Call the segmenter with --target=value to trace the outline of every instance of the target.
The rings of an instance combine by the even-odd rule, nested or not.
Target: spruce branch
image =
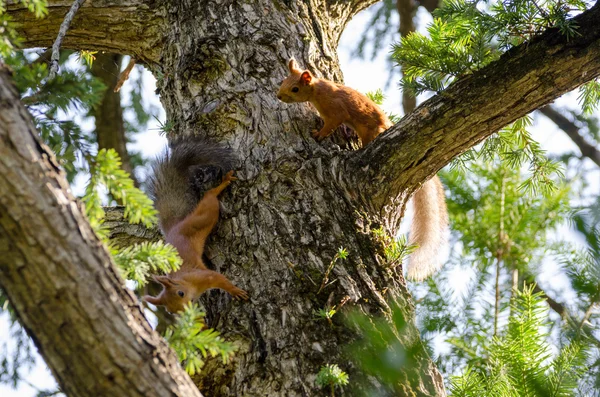
[[[600,18],[600,3],[592,7],[569,21],[578,26],[577,35],[569,38],[557,29],[550,29],[530,41],[512,49],[498,60],[467,76],[460,78],[442,93],[428,100],[360,151],[349,153],[344,164],[346,172],[340,173],[340,184],[358,192],[361,201],[375,213],[389,206],[402,206],[413,191],[455,157],[479,143],[503,127],[537,109],[563,94],[600,75],[600,26],[597,22]]]

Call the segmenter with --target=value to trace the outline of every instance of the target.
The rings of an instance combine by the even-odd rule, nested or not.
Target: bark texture
[[[164,36],[160,29],[165,28],[163,17],[166,11],[165,7],[159,7],[161,3],[153,0],[91,0],[85,2],[77,12],[71,24],[61,47],[79,50],[84,49],[102,50],[122,54],[132,54],[141,61],[148,62],[156,61],[160,51],[160,41]],[[51,47],[58,33],[60,25],[73,3],[73,0],[49,0],[48,5],[48,14],[45,18],[36,19],[19,0],[7,0],[7,11],[15,21],[19,22],[18,31],[24,40],[23,44],[26,48],[39,47]]]
[[[40,144],[28,113],[20,103],[18,95],[5,68],[0,68],[0,283],[24,326],[49,366],[63,392],[70,396],[196,396],[201,395],[190,379],[180,368],[175,357],[162,338],[152,331],[132,293],[127,290],[106,250],[97,239],[75,199],[69,192],[69,187],[52,154]]]
[[[582,34],[568,41],[557,32],[551,32],[506,54],[500,61],[458,82],[442,94],[426,102],[362,151],[347,151],[327,140],[318,144],[309,135],[317,123],[316,112],[309,105],[280,103],[274,93],[286,73],[286,63],[291,56],[320,76],[341,80],[335,49],[345,22],[371,1],[285,1],[259,0],[250,3],[231,0],[201,1],[162,1],[159,9],[136,4],[124,9],[113,3],[110,9],[140,23],[142,16],[154,16],[149,52],[133,55],[148,62],[157,75],[161,98],[173,127],[172,135],[200,134],[230,145],[237,155],[236,180],[222,197],[222,217],[206,248],[206,263],[249,292],[252,299],[246,303],[233,302],[224,292],[212,291],[203,297],[209,324],[241,347],[232,366],[225,367],[214,360],[194,379],[202,391],[211,396],[308,396],[320,393],[314,384],[315,375],[323,364],[336,363],[353,376],[354,366],[343,353],[343,347],[359,338],[351,326],[343,325],[336,314],[333,328],[324,320],[315,319],[313,311],[348,300],[342,311],[352,307],[368,314],[388,313],[387,299],[398,300],[410,324],[398,338],[398,343],[417,352],[413,365],[404,368],[393,390],[384,390],[374,378],[371,385],[387,395],[414,396],[444,396],[442,378],[420,344],[419,334],[413,324],[413,307],[399,268],[386,267],[381,242],[372,231],[381,228],[392,236],[399,224],[407,199],[426,180],[450,160],[505,125],[600,74],[600,13],[598,5],[576,18]],[[65,45],[118,49],[136,51],[149,48],[148,42],[119,42],[118,36],[94,46],[86,37],[95,37],[102,28],[75,20],[76,38],[65,37]],[[348,259],[337,263],[328,279],[335,282],[318,292],[327,267],[341,246],[349,251]],[[352,383],[343,393],[354,396],[363,386]],[[128,229],[119,236],[147,233]],[[104,2],[90,1],[89,7],[100,7]]]

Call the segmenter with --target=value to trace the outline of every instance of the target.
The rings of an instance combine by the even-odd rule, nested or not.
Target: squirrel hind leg
[[[359,137],[363,147],[365,146],[373,140],[378,136],[380,132],[378,127],[372,128],[367,127],[364,127],[360,128],[356,128],[356,132]]]
[[[197,197],[201,198],[205,192],[221,183],[226,170],[219,166],[215,165],[197,165],[189,168],[189,180],[191,188]]]

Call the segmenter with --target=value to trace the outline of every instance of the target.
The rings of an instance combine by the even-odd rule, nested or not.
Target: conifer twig
[[[556,109],[550,105],[538,109],[541,113],[555,123],[559,128],[565,132],[578,147],[580,150],[582,155],[590,159],[600,167],[600,151],[592,144],[581,134],[580,129],[577,125],[562,114]]]
[[[60,53],[60,47],[72,20],[80,6],[86,1],[84,0],[75,0],[60,26],[59,32],[56,39],[53,44],[52,49],[51,66],[50,68],[49,79],[53,79],[58,71],[59,66],[58,64]]]
[[[119,91],[124,83],[124,82],[128,80],[130,72],[136,64],[136,60],[132,57],[129,62],[127,66],[119,76],[118,80],[115,86],[114,91],[115,93]]]
[[[578,333],[580,333],[583,328],[585,324],[589,319],[592,313],[592,312],[596,305],[596,302],[592,302],[589,306],[580,322],[578,330]]]

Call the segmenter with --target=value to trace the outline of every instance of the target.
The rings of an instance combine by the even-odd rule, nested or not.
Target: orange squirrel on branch
[[[172,144],[170,151],[157,161],[153,168],[154,173],[150,181],[152,195],[159,214],[159,223],[166,241],[176,248],[183,261],[180,270],[165,276],[154,276],[154,280],[163,285],[163,291],[156,297],[145,295],[144,300],[155,305],[164,305],[170,313],[181,311],[188,302],[196,299],[208,289],[217,288],[223,289],[238,299],[248,299],[247,293],[234,285],[223,274],[207,269],[202,259],[205,243],[207,238],[217,223],[219,216],[219,203],[218,196],[235,178],[231,169],[231,152],[199,138],[185,138]],[[221,179],[220,184],[202,195],[202,191],[215,179]]]
[[[282,83],[276,97],[285,103],[302,102],[309,102],[316,108],[324,122],[323,128],[319,131],[314,131],[313,136],[317,139],[328,137],[342,123],[352,128],[357,134],[364,147],[393,124],[382,110],[366,96],[351,88],[312,75],[310,71],[300,69],[294,59],[290,59],[288,65],[290,74]],[[443,187],[439,178],[435,175],[421,187],[413,196],[414,208],[414,217],[411,227],[409,243],[417,245],[417,250],[412,253],[407,268],[407,278],[415,280],[422,280],[430,276],[442,266],[438,255],[446,243],[445,233],[448,223],[448,216]]]
[[[351,88],[323,79],[316,78],[310,71],[299,69],[295,60],[291,59],[288,64],[290,75],[282,83],[276,98],[286,103],[299,102],[309,102],[316,108],[324,122],[323,128],[319,131],[314,131],[313,136],[318,139],[328,137],[340,124],[345,124],[356,132],[364,146],[370,142],[378,135],[393,125],[383,111],[371,100],[366,96]]]

